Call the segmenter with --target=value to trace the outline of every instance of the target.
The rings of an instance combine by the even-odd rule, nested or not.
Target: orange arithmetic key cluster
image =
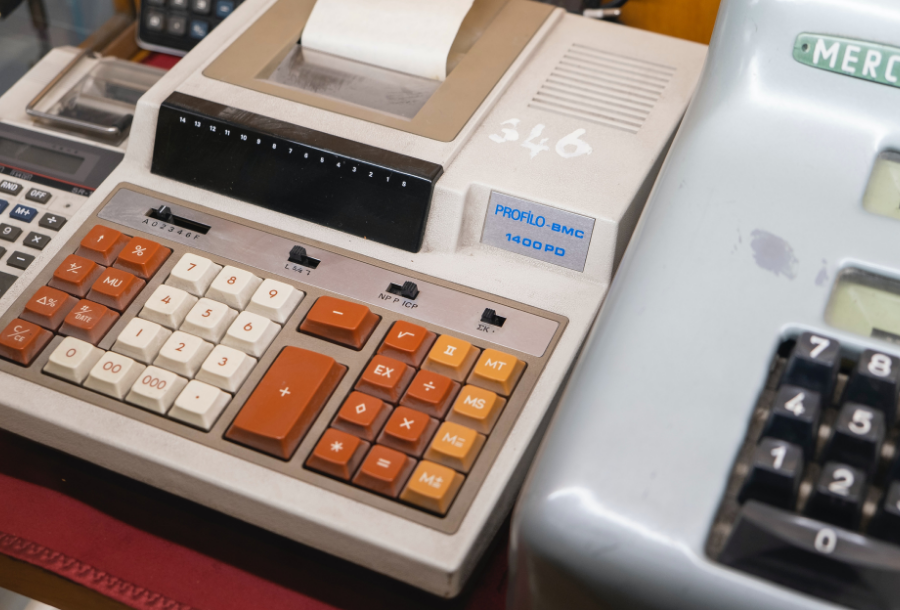
[[[0,356],[27,366],[36,358],[55,333],[76,338],[96,346],[146,284],[146,280],[153,276],[171,253],[169,249],[149,240],[129,237],[116,230],[98,224],[83,238],[77,251],[65,258],[55,271],[47,286],[40,287],[27,303],[19,317],[8,324],[0,337]]]
[[[434,513],[446,514],[525,368],[525,363],[514,356],[491,349],[480,350],[468,342],[449,335],[438,335],[420,326],[399,320],[393,326],[355,384],[354,390],[347,398],[306,462],[307,467],[376,493],[400,500]]]

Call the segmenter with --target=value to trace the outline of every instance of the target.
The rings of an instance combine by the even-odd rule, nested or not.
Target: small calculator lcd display
[[[900,153],[892,152],[886,152],[879,156],[873,169],[863,200],[863,206],[868,212],[897,219],[900,219]]]
[[[834,327],[861,335],[900,344],[900,281],[855,269],[847,269],[838,276],[825,313],[826,322]]]

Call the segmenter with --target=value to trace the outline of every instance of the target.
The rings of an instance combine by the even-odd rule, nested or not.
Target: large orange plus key
[[[227,438],[280,458],[289,459],[312,423],[348,369],[330,357],[304,349],[289,346],[284,348],[237,416],[226,434]]]

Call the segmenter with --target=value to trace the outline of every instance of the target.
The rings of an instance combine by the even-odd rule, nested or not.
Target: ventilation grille
[[[531,101],[529,107],[584,120],[637,134],[675,73],[676,68],[616,54],[580,44],[573,44]]]

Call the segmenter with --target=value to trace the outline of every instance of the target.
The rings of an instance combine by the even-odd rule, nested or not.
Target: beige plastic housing
[[[121,183],[129,183],[335,248],[566,317],[568,323],[463,520],[454,532],[446,533],[369,506],[310,483],[298,480],[15,376],[0,373],[0,421],[5,428],[444,597],[459,593],[512,505],[562,385],[596,315],[702,69],[707,47],[553,10],[452,141],[443,142],[205,77],[204,71],[276,2],[272,0],[248,0],[170,71],[139,102],[125,159],[0,302],[0,315],[22,294],[51,258]],[[421,252],[409,253],[150,174],[158,106],[176,91],[443,165],[445,172],[437,182]],[[492,191],[592,218],[595,224],[583,271],[576,271],[480,243]]]

